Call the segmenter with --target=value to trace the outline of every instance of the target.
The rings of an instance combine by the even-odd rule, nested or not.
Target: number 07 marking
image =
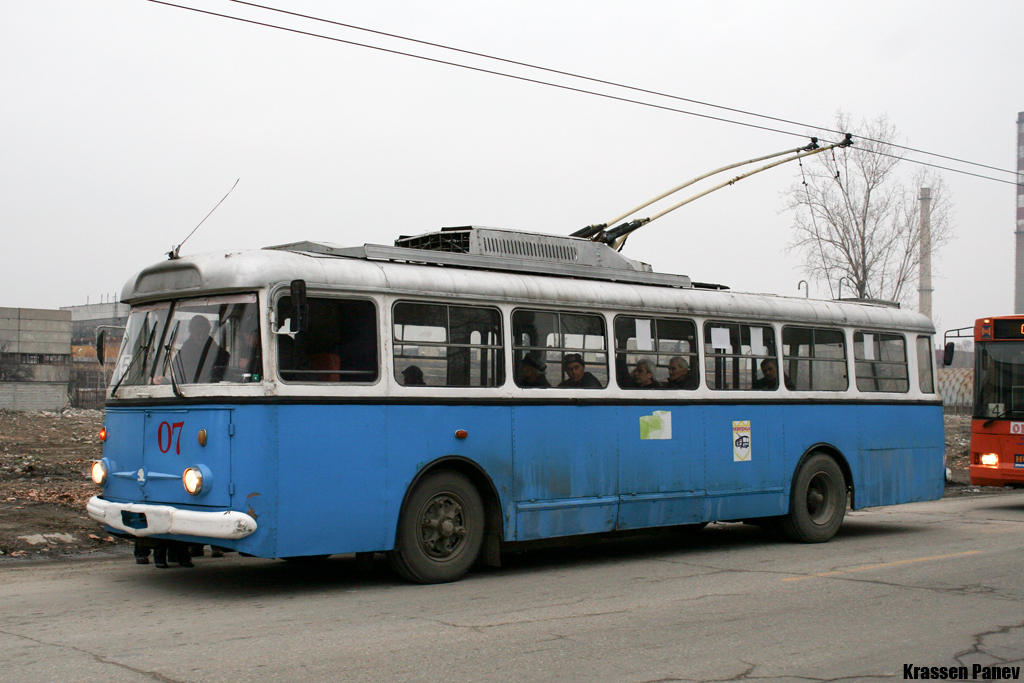
[[[161,452],[166,453],[170,450],[173,441],[175,446],[176,454],[180,454],[180,439],[183,428],[184,422],[177,422],[172,424],[165,421],[159,425],[157,434],[158,446]],[[164,438],[165,427],[166,429],[166,446]],[[175,432],[177,432],[177,437],[175,440]]]

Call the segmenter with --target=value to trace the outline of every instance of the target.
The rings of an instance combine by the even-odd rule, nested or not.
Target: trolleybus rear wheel
[[[418,483],[408,498],[400,514],[394,551],[387,554],[394,569],[405,578],[420,583],[438,583],[452,581],[462,576],[474,563],[481,549],[485,522],[484,508],[480,495],[469,479],[457,472],[439,471],[428,475]]]
[[[822,453],[814,453],[801,465],[794,482],[791,498],[789,515],[779,519],[779,529],[788,539],[809,543],[825,542],[832,538],[838,530],[844,518],[847,500],[846,482],[841,469],[833,458]]]

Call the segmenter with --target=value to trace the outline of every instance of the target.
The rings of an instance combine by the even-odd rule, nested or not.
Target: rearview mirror
[[[305,280],[293,280],[290,284],[290,292],[292,307],[292,314],[290,318],[290,330],[292,333],[303,332],[308,329],[308,318],[309,312],[307,300],[306,285]]]
[[[102,366],[105,362],[104,355],[105,331],[100,331],[97,336],[96,341],[96,355],[98,363]]]
[[[950,366],[953,360],[955,348],[954,346],[954,342],[947,342],[944,348],[943,362],[943,366]]]

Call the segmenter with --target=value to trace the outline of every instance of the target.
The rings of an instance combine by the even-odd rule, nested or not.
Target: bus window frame
[[[272,370],[274,379],[283,385],[291,387],[315,387],[319,389],[329,387],[371,387],[383,384],[382,332],[383,326],[387,323],[383,316],[384,305],[380,299],[369,294],[349,290],[315,289],[309,288],[306,294],[307,301],[315,299],[324,299],[358,301],[366,301],[372,304],[374,308],[376,360],[376,379],[370,382],[318,381],[307,381],[284,378],[280,364],[280,358],[282,337],[291,335],[272,334],[274,342],[270,350],[270,360],[264,357],[264,371]],[[284,283],[268,294],[268,312],[272,320],[278,316],[278,308],[282,299],[290,296],[289,283]]]
[[[840,389],[826,389],[818,388],[800,389],[794,381],[794,388],[789,391],[802,393],[819,392],[827,392],[833,394],[851,391],[851,379],[851,340],[847,335],[848,328],[809,324],[793,323],[784,323],[781,327],[779,349],[782,359],[781,372],[785,372],[787,362],[794,361],[798,362],[807,361],[812,367],[815,361],[838,364],[841,359],[845,372],[846,386]],[[812,332],[823,331],[838,332],[842,338],[843,348],[843,359],[813,356],[787,356],[785,350],[786,342],[785,338],[786,330],[795,329]],[[818,346],[815,339],[814,347]]]
[[[524,356],[539,351],[544,353],[544,362],[548,365],[547,354],[554,351],[562,355],[558,363],[560,378],[564,379],[562,367],[566,353],[581,353],[586,361],[586,353],[604,354],[605,358],[604,366],[605,382],[601,388],[574,389],[580,391],[606,391],[613,386],[611,364],[612,353],[609,347],[609,332],[610,328],[607,311],[603,310],[595,310],[583,308],[534,306],[529,304],[514,306],[508,310],[508,330],[510,342],[510,355],[512,385],[520,390],[539,389],[566,389],[556,383],[546,387],[521,386],[518,374],[522,361],[517,359],[517,352],[523,352]],[[563,345],[556,347],[532,346],[519,346],[516,339],[514,319],[516,314],[524,311],[557,315],[559,323],[559,335]],[[561,321],[561,315],[572,315],[594,317],[600,320],[603,328],[602,333],[605,346],[601,349],[573,348],[565,347]],[[585,367],[591,367],[587,363]]]
[[[875,395],[881,393],[900,394],[910,394],[912,384],[911,379],[908,336],[906,332],[873,330],[854,326],[850,328],[853,369],[854,385],[859,393]],[[876,336],[882,335],[901,338],[903,342],[903,351],[904,355],[902,365],[906,371],[905,378],[890,377],[864,376],[865,381],[876,381],[880,379],[894,381],[901,379],[906,382],[906,387],[901,390],[863,389],[860,384],[861,376],[857,373],[858,363],[879,363],[885,365],[896,366],[900,364],[894,361],[885,361],[878,359],[867,360],[862,358],[858,358],[856,353],[857,345],[856,339],[858,334],[870,334]],[[916,357],[916,343],[914,351]]]
[[[507,385],[509,371],[506,353],[505,312],[500,306],[484,304],[470,300],[457,299],[446,301],[441,301],[434,299],[414,299],[397,297],[390,300],[388,327],[387,325],[390,358],[390,378],[396,386],[418,390],[425,388],[434,389],[470,390],[483,391],[499,389]],[[398,379],[400,374],[395,365],[397,346],[422,345],[443,348],[460,348],[497,350],[501,355],[495,367],[501,366],[502,382],[484,386],[464,385],[406,385]],[[447,340],[443,342],[410,342],[406,340],[399,341],[395,335],[395,307],[404,304],[434,306],[443,306],[447,309],[446,334]],[[483,344],[459,344],[450,342],[451,324],[451,307],[462,308],[473,308],[497,312],[499,329],[497,345]]]
[[[716,318],[703,318],[703,324],[701,331],[703,353],[701,357],[704,365],[702,369],[704,386],[713,391],[734,392],[765,391],[753,388],[754,383],[759,379],[760,367],[762,362],[769,359],[774,360],[779,371],[779,381],[777,386],[768,392],[775,392],[784,387],[784,383],[780,358],[781,346],[781,335],[773,320],[763,319],[754,321]],[[742,326],[769,328],[773,334],[774,353],[765,354],[713,353],[714,347],[707,341],[711,327],[716,324],[725,325],[739,325],[740,348],[742,348]],[[746,388],[738,387],[719,387],[713,386],[711,379],[714,373],[708,371],[707,366],[709,359],[726,359],[753,359],[751,371],[751,386]],[[740,367],[739,374],[744,371]]]
[[[703,349],[705,345],[701,337],[701,321],[693,317],[651,314],[646,312],[625,312],[619,311],[611,314],[611,337],[612,345],[609,351],[611,358],[617,388],[630,392],[643,391],[637,387],[631,386],[620,380],[630,377],[628,357],[633,356],[654,359],[656,372],[658,367],[668,367],[659,365],[658,360],[662,357],[672,358],[681,357],[687,361],[691,373],[696,373],[696,386],[688,389],[664,386],[667,380],[658,379],[662,390],[676,392],[692,392],[697,391],[704,387]],[[689,323],[693,329],[693,349],[689,352],[663,352],[656,348],[650,351],[622,349],[617,348],[618,339],[616,331],[620,318],[645,319],[654,322],[656,328],[658,321]],[[618,357],[620,353],[625,359],[625,373],[621,379],[618,375]],[[660,340],[659,336],[653,340],[655,347]]]

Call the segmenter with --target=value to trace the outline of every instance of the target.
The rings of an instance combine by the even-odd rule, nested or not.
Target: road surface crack
[[[98,663],[116,666],[135,673],[148,676],[162,683],[185,683],[181,680],[167,677],[157,672],[137,668],[114,660],[106,659],[99,655],[84,649],[67,644],[51,643],[37,639],[27,635],[10,632],[11,631],[0,630],[0,634],[50,647],[71,650],[92,658]]]

